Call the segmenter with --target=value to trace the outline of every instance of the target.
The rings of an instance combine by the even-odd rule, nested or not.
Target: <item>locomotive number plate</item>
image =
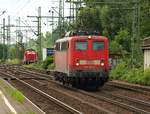
[[[80,60],[80,64],[83,65],[87,65],[85,64],[89,65],[93,65],[100,64],[100,60]]]

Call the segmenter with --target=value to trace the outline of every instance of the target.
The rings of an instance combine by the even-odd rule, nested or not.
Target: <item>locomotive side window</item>
[[[93,50],[103,50],[104,48],[104,42],[100,41],[93,41],[93,45],[92,46]]]
[[[60,51],[60,43],[56,43],[55,50]]]
[[[77,41],[75,44],[75,49],[78,50],[87,50],[88,42],[86,41]]]
[[[68,42],[62,42],[61,47],[61,51],[67,50],[68,48]]]

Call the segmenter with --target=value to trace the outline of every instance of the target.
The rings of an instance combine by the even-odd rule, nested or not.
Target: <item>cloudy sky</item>
[[[0,11],[4,11],[5,9],[6,13],[5,15],[17,16],[26,17],[28,15],[37,15],[37,9],[40,5],[42,8],[42,12],[43,14],[48,13],[48,9],[49,11],[53,5],[54,6],[58,7],[58,2],[55,2],[58,0],[53,1],[55,0],[0,0]]]
[[[47,11],[52,10],[51,6],[52,7],[56,7],[58,8],[54,8],[58,11],[59,4],[58,0],[0,0],[0,24],[2,24],[3,17],[4,18],[6,19],[6,23],[7,25],[8,14],[11,18],[11,24],[16,24],[16,18],[17,20],[20,16],[22,21],[28,20],[26,21],[30,24],[34,25],[38,24],[32,21],[36,19],[30,18],[28,18],[27,15],[34,16],[36,16],[38,13],[38,7],[41,6],[42,10],[42,15],[49,15],[49,16],[52,14]],[[47,22],[51,20],[49,19],[50,20],[46,19],[42,19],[42,30],[43,32],[47,31],[51,31],[50,21],[49,23]],[[65,4],[65,15],[68,16],[69,14],[69,10],[67,10],[67,7],[70,5]],[[1,15],[3,11],[6,11],[6,13],[2,15]],[[56,13],[54,14],[58,16],[58,14]],[[20,24],[23,26],[23,23]],[[32,32],[31,34],[33,34]]]
[[[0,11],[6,10],[7,14],[7,15],[20,16],[25,16],[31,14],[31,15],[36,14],[37,14],[37,9],[40,5],[42,8],[42,13],[47,13],[49,9],[50,11],[51,7],[57,7],[59,6],[58,1],[60,0],[0,0]],[[65,4],[65,8],[66,7],[69,5]]]

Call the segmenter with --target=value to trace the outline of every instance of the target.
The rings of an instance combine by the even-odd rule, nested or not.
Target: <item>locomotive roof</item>
[[[74,39],[78,39],[82,38],[81,39],[89,36],[72,36],[70,37],[65,37],[57,40],[56,43],[59,42],[63,42],[68,41]],[[95,38],[101,38],[99,39],[105,40],[108,38],[104,36],[91,36]]]

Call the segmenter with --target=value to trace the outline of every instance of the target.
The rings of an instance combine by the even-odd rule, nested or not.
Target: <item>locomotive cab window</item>
[[[75,49],[78,50],[87,50],[88,42],[86,41],[76,41],[75,44]]]
[[[68,49],[68,42],[62,42],[61,47],[61,51],[64,51]]]
[[[93,41],[93,45],[92,46],[93,50],[103,50],[104,48],[104,42],[100,41]]]
[[[56,51],[60,51],[60,43],[56,43],[55,48]]]

